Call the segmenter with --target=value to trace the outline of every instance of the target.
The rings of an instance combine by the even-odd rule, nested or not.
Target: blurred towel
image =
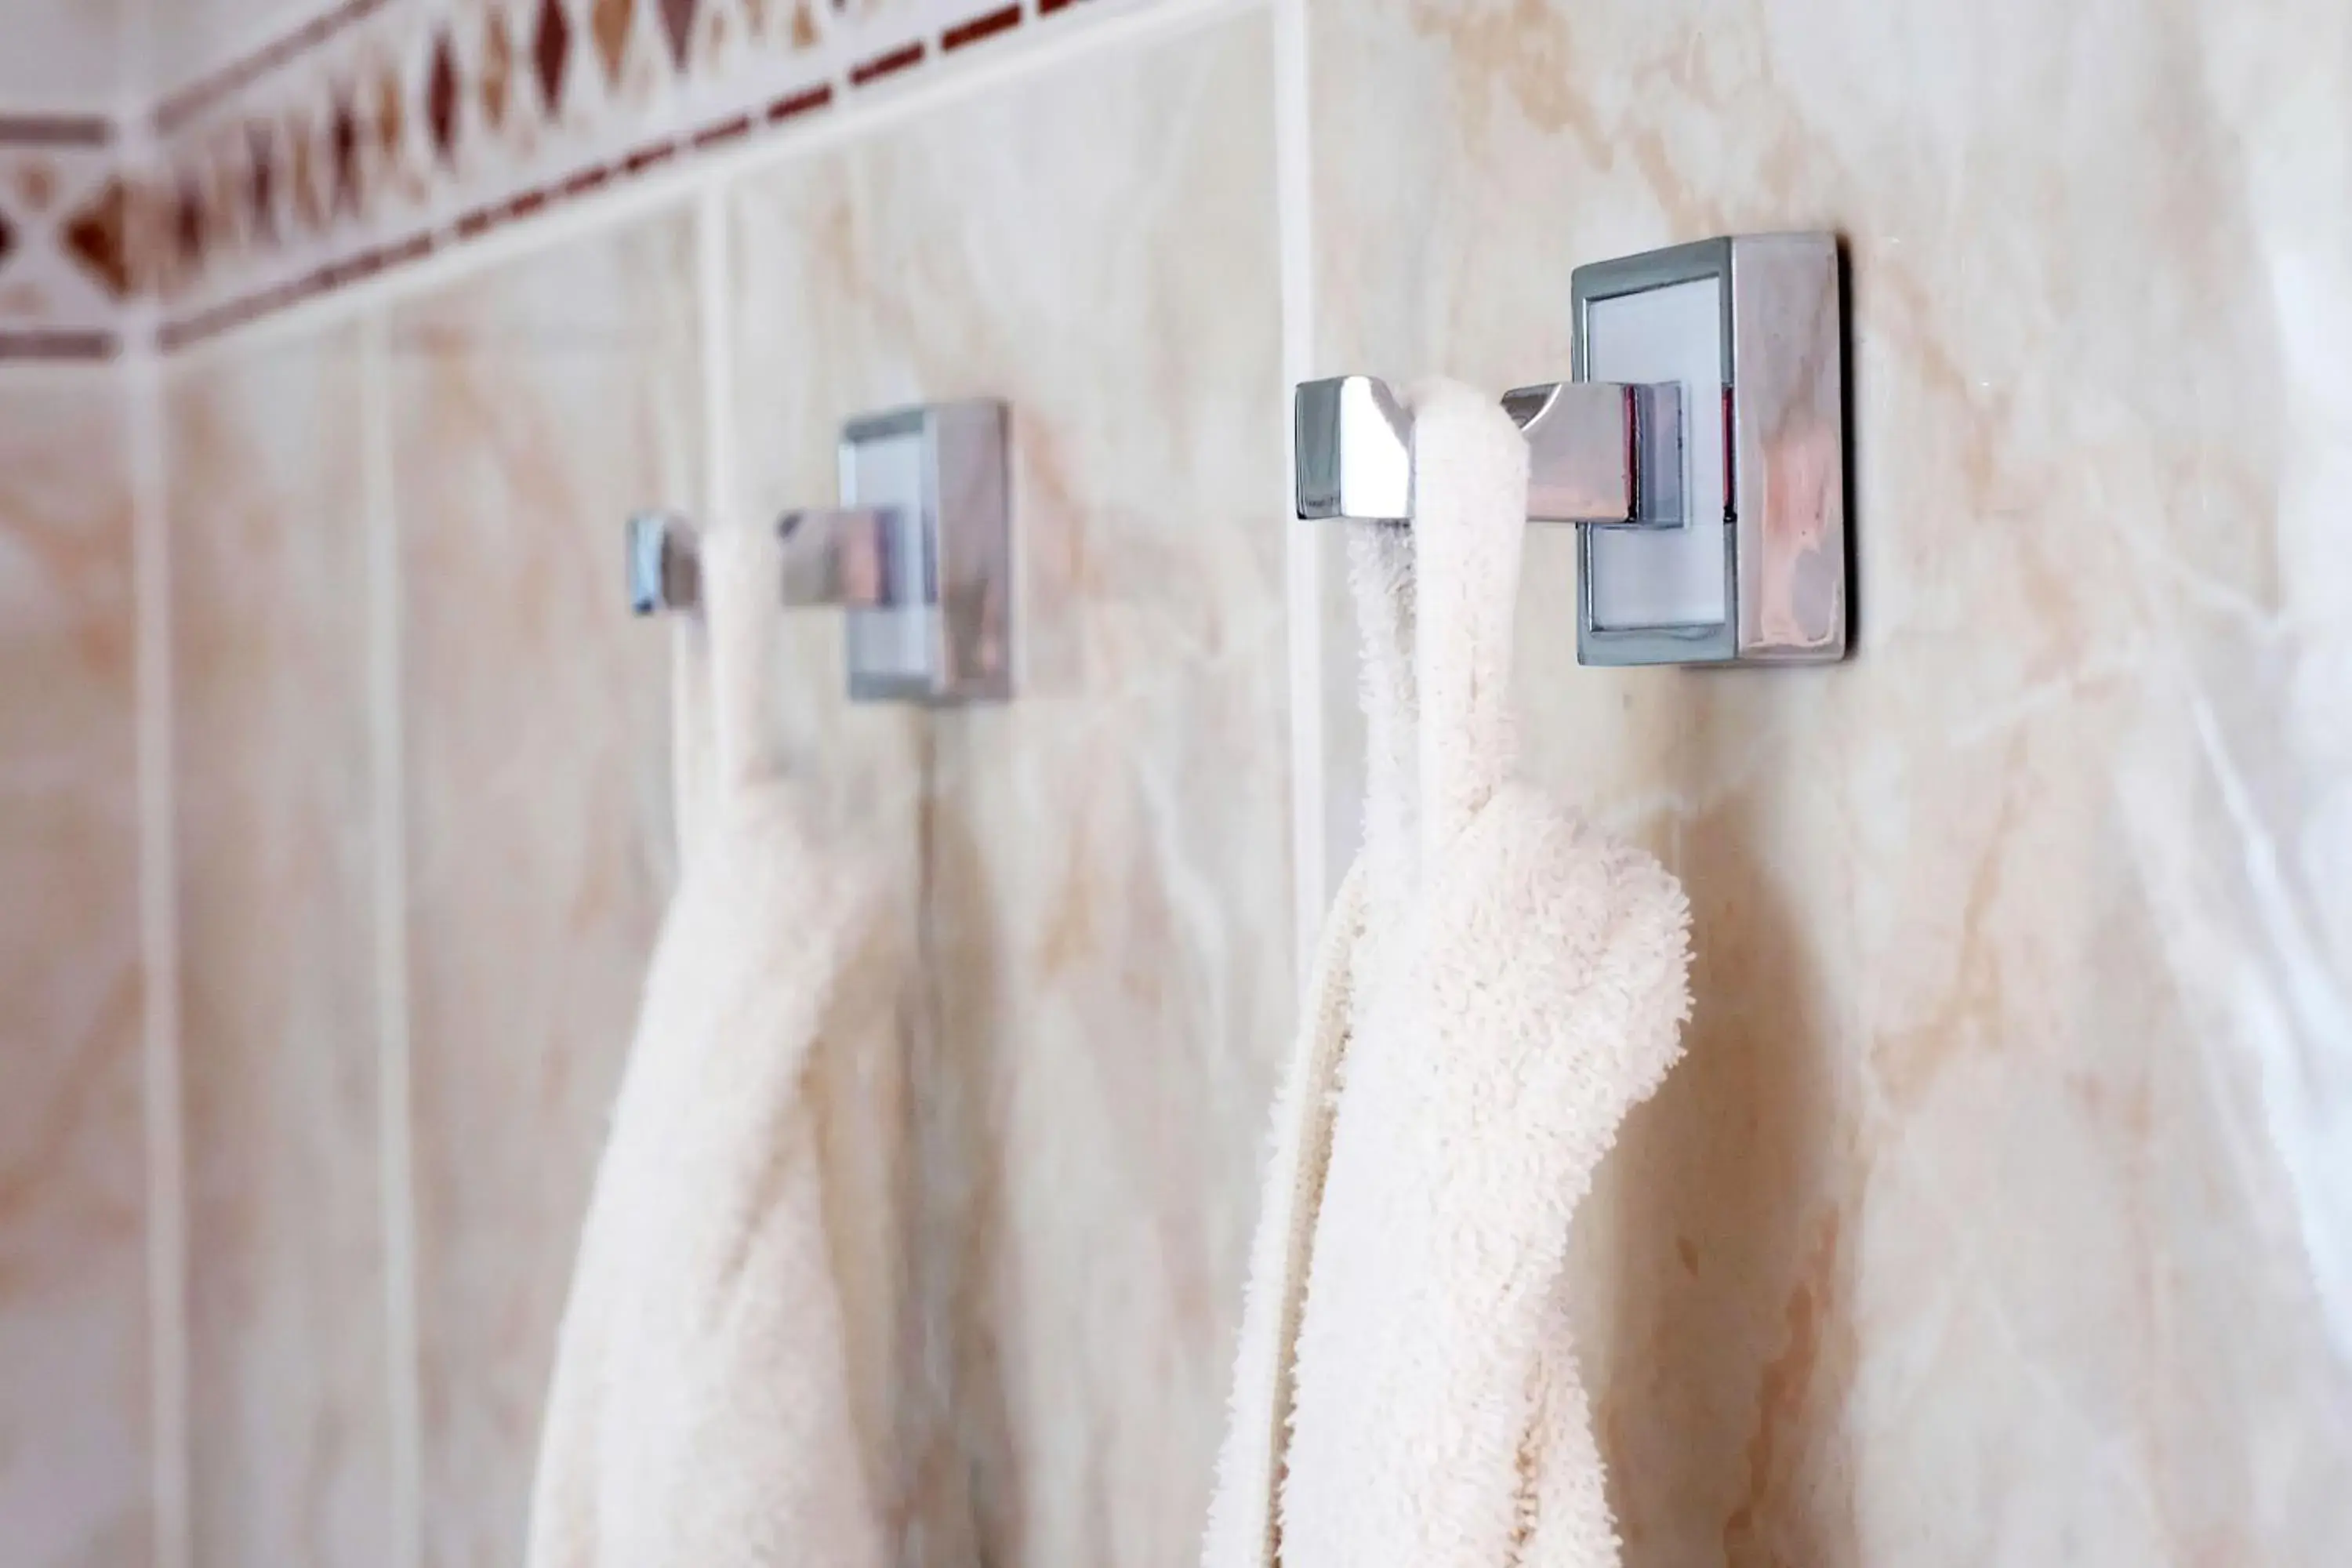
[[[781,577],[777,542],[764,533],[715,531],[703,541],[701,566],[710,656],[708,699],[716,745],[705,754],[696,681],[677,681],[682,879],[653,960],[635,1040],[588,1213],[560,1339],[533,1493],[528,1560],[532,1568],[878,1568],[889,1556],[853,1406],[808,1069],[833,1001],[881,911],[873,879],[857,860],[818,847],[769,746],[767,706]],[[682,660],[701,638],[680,634]]]
[[[1438,382],[1415,389],[1413,524],[1351,524],[1351,575],[1364,650],[1369,780],[1365,847],[1329,917],[1276,1128],[1238,1352],[1233,1408],[1203,1552],[1205,1568],[1591,1568],[1617,1562],[1617,1543],[1561,1293],[1570,1218],[1627,1110],[1654,1092],[1676,1057],[1687,1001],[1687,910],[1679,885],[1650,856],[1618,845],[1509,774],[1513,751],[1507,684],[1527,497],[1526,442],[1491,396]]]

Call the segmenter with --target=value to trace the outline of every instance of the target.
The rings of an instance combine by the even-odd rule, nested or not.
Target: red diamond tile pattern
[[[194,268],[203,258],[205,237],[205,216],[202,192],[193,176],[183,176],[177,195],[174,214],[174,228],[180,263],[184,268]]]
[[[71,216],[77,263],[119,294],[159,275],[177,306],[163,332],[167,346],[194,342],[310,295],[340,288],[711,148],[791,123],[1001,36],[1026,31],[1076,0],[338,0],[320,20],[181,91],[155,113],[174,174],[159,189],[87,203]],[[0,229],[0,257],[29,244],[19,204]],[[162,268],[123,255],[126,234],[152,235]],[[840,58],[820,58],[826,21],[838,17]],[[469,142],[486,136],[496,148],[478,159]]]
[[[100,280],[116,300],[127,298],[131,290],[129,247],[126,242],[128,195],[122,181],[110,177],[94,195],[69,216],[63,232],[68,251],[86,270]]]
[[[272,129],[267,121],[250,123],[247,129],[248,148],[247,198],[250,233],[265,244],[275,240],[277,234],[275,201],[275,164]]]
[[[453,47],[447,32],[443,31],[437,37],[426,85],[426,117],[436,155],[445,167],[454,167],[458,100],[458,82]]]
[[[541,0],[531,48],[543,104],[550,119],[560,119],[571,46],[571,26],[560,0]]]
[[[357,215],[362,206],[359,153],[360,136],[357,115],[348,89],[340,88],[335,90],[329,136],[333,186],[329,206],[333,216]]]

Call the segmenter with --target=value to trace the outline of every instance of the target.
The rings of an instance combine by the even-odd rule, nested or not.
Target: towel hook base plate
[[[1724,237],[1576,268],[1571,279],[1574,332],[1572,375],[1577,382],[1680,382],[1685,388],[1685,481],[1692,503],[1681,528],[1667,530],[1601,526],[1580,530],[1579,658],[1588,665],[1832,662],[1845,656],[1849,621],[1842,294],[1836,240],[1826,233]]]

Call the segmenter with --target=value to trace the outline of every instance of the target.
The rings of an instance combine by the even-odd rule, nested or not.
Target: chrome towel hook
[[[1011,544],[1006,405],[979,400],[917,407],[854,419],[845,427],[838,452],[841,506],[785,511],[775,523],[782,542],[781,595],[785,605],[842,606],[852,700],[907,700],[942,705],[1004,700],[1011,692]],[[692,521],[675,511],[647,510],[629,518],[625,537],[627,593],[635,614],[693,610],[699,602],[697,532]]]
[[[1842,291],[1835,237],[1807,233],[1724,237],[1575,268],[1570,280],[1574,322],[1571,380],[1515,389],[1501,400],[1530,445],[1528,521],[1580,524],[1579,660],[1589,665],[1834,662],[1847,651],[1848,609]],[[1295,392],[1297,515],[1403,521],[1413,510],[1410,415],[1385,384],[1364,375],[1303,383]]]

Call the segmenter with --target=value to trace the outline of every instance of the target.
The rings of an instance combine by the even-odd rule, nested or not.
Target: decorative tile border
[[[170,351],[588,197],[703,151],[793,129],[865,97],[889,92],[1074,10],[1083,0],[344,0],[282,38],[169,96],[152,111],[146,150],[132,165],[103,121],[0,121],[0,358],[113,353],[129,313],[152,305],[162,347]]]
[[[121,315],[133,289],[127,187],[121,177],[114,127],[102,118],[0,116],[0,359],[103,358],[116,353]]]
[[[1009,0],[352,0],[288,40],[174,97],[156,113],[163,154],[155,279],[164,307],[163,344],[172,349],[590,195],[693,153],[803,120],[1066,8],[1030,10]]]

